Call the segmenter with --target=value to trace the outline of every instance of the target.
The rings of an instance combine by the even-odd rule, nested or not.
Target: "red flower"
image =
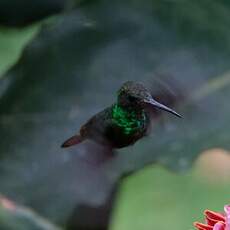
[[[199,230],[230,230],[230,205],[226,205],[224,208],[225,212],[224,214],[215,212],[209,210],[205,210],[204,214],[205,216],[206,223],[205,224],[197,222],[194,223],[194,226]]]

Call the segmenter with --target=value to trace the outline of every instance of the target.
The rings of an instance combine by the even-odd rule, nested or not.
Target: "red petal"
[[[214,219],[212,219],[208,216],[206,216],[206,223],[211,226],[213,226],[217,223],[221,221]]]
[[[194,224],[194,228],[195,227],[199,230],[213,230],[213,226],[207,225],[202,223],[196,222],[194,222],[193,226]]]
[[[206,215],[207,223],[213,226],[214,224],[220,221],[225,222],[225,218],[222,214],[208,210],[205,210],[204,213],[205,217]]]

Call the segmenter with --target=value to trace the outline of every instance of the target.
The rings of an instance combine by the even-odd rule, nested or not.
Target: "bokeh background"
[[[230,71],[230,3],[226,0],[213,1],[209,0],[119,0],[114,2],[103,0],[39,0],[0,0],[0,195],[0,230],[110,229],[112,230],[193,229],[193,221],[202,221],[204,209],[209,209],[222,212],[224,205],[230,203],[230,115]],[[101,150],[89,143],[85,143],[67,150],[59,148],[63,141],[77,131],[87,119],[116,100],[116,92],[124,81],[135,80],[140,81],[150,88],[154,97],[183,114],[183,120],[161,113],[153,113],[153,128],[151,134],[131,147],[117,151],[115,157],[98,165],[93,164]]]

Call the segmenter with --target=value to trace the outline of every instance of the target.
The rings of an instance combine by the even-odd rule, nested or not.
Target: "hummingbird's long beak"
[[[175,115],[176,116],[182,118],[182,116],[170,108],[158,102],[152,98],[145,100],[145,103],[149,104],[155,107],[168,112]]]

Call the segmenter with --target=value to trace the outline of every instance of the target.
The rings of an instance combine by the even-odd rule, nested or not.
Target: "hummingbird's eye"
[[[129,102],[133,102],[136,101],[136,97],[135,97],[131,95],[129,95],[128,98]]]

